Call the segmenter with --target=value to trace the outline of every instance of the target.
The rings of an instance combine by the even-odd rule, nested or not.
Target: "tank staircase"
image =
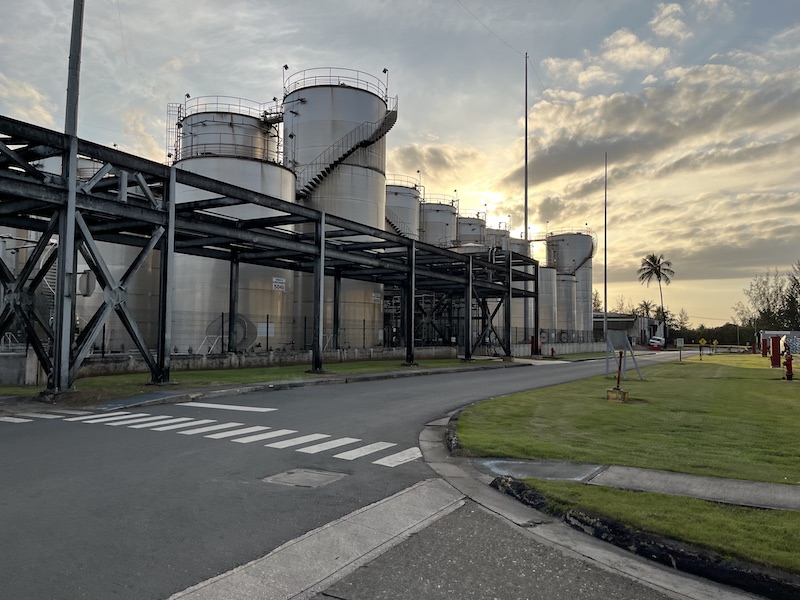
[[[394,98],[391,106],[381,120],[377,122],[365,122],[358,126],[332,145],[297,173],[297,190],[296,194],[299,199],[308,198],[311,194],[334,169],[359,149],[370,146],[385,136],[397,121],[397,98]]]
[[[392,211],[388,207],[385,210],[385,220],[391,231],[401,236],[413,239],[418,239],[418,234],[412,231],[409,225],[401,219]]]

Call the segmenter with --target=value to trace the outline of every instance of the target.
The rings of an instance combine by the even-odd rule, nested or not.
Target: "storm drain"
[[[307,469],[295,469],[267,477],[261,480],[267,483],[271,483],[290,486],[312,488],[320,487],[344,478],[347,474]]]

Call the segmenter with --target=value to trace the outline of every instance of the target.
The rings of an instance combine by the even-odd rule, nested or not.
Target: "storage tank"
[[[427,197],[421,206],[420,233],[420,240],[428,244],[441,247],[452,247],[457,235],[457,200],[452,197],[436,195]]]
[[[473,217],[466,217],[458,216],[458,232],[457,239],[460,244],[474,243],[481,244],[485,244],[486,238],[486,223],[485,219],[479,216]]]
[[[538,277],[539,309],[539,322],[540,330],[555,330],[557,327],[557,318],[556,269],[549,267],[544,267],[540,266]],[[541,340],[544,342],[553,342],[556,340],[549,337]]]
[[[509,248],[510,232],[506,229],[486,228],[486,245],[491,248],[500,248],[505,250]]]
[[[523,343],[530,340],[530,336],[534,334],[534,318],[535,302],[533,298],[514,298],[512,301],[512,325],[515,341],[517,343]],[[531,250],[530,242],[523,239],[514,239],[510,238],[509,241],[511,251],[530,258]],[[524,269],[527,273],[534,274],[535,266],[529,266]],[[527,290],[533,291],[534,287],[533,281],[527,284]],[[527,330],[526,329],[525,316],[526,304],[528,317]],[[517,282],[515,286],[521,286],[522,282]]]
[[[311,207],[382,230],[385,226],[386,188],[385,165],[386,160],[385,135],[396,119],[396,99],[390,99],[385,84],[374,76],[354,70],[334,68],[315,68],[296,73],[286,79],[284,93],[284,134],[288,148],[286,161],[298,174],[298,198]],[[344,280],[341,290],[339,343],[341,347],[368,347],[383,344],[383,285],[349,280]],[[296,314],[303,347],[310,346],[309,322],[313,322],[313,278],[306,274],[296,274],[299,281]],[[330,334],[333,321],[333,280],[325,280],[324,336]]]
[[[557,320],[557,342],[563,342],[572,341],[574,332],[576,328],[576,275],[557,273],[556,278]]]
[[[575,276],[576,282],[575,323],[575,330],[582,332],[590,332],[593,326],[592,315],[592,259],[596,250],[596,242],[594,234],[591,230],[554,232],[547,236],[547,265],[556,268],[559,274],[570,274]],[[559,298],[559,313],[561,307]]]
[[[227,97],[204,97],[192,99],[186,103],[179,130],[180,134],[176,167],[287,201],[294,201],[296,177],[283,163],[275,107],[247,100]],[[175,253],[172,342],[179,352],[219,352],[228,347],[230,262]],[[291,349],[293,342],[294,271],[243,264],[239,267],[237,320],[237,350],[267,351],[271,348]],[[267,208],[248,204],[239,206],[210,209],[211,212],[239,219],[263,218],[283,214]],[[176,204],[199,200],[215,195],[178,184],[176,192]]]
[[[418,180],[410,177],[399,175],[391,175],[387,177],[386,196],[386,230],[413,239],[419,239],[420,217],[420,209],[422,194],[421,186]]]

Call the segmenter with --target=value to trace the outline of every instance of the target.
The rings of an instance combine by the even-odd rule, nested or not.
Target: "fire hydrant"
[[[550,351],[551,357],[551,358],[555,358],[556,356],[556,352],[554,347],[551,347],[551,353]]]
[[[785,379],[788,380],[793,380],[793,367],[792,365],[793,361],[793,357],[791,353],[787,351],[787,354],[783,364],[786,368],[786,372]]]

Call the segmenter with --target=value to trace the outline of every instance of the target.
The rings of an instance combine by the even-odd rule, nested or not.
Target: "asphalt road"
[[[81,416],[49,413],[54,418],[32,417],[25,423],[0,422],[0,585],[2,596],[19,600],[97,598],[160,599],[262,556],[289,540],[436,475],[418,457],[418,435],[425,424],[480,399],[604,373],[604,360],[575,363],[549,363],[495,370],[300,388],[243,395],[214,400],[228,408],[173,404],[128,410],[135,416],[162,418],[129,424],[127,418],[93,423]],[[319,487],[303,487],[263,481],[269,477],[303,468],[342,475],[336,482]],[[267,413],[233,410],[234,405],[276,409]],[[310,453],[309,447],[330,442],[343,445]],[[642,363],[671,359],[664,354],[639,358]],[[348,451],[366,446],[376,451],[358,456]],[[277,437],[246,441],[250,437],[278,431]],[[300,443],[282,446],[281,442],[296,439]]]

